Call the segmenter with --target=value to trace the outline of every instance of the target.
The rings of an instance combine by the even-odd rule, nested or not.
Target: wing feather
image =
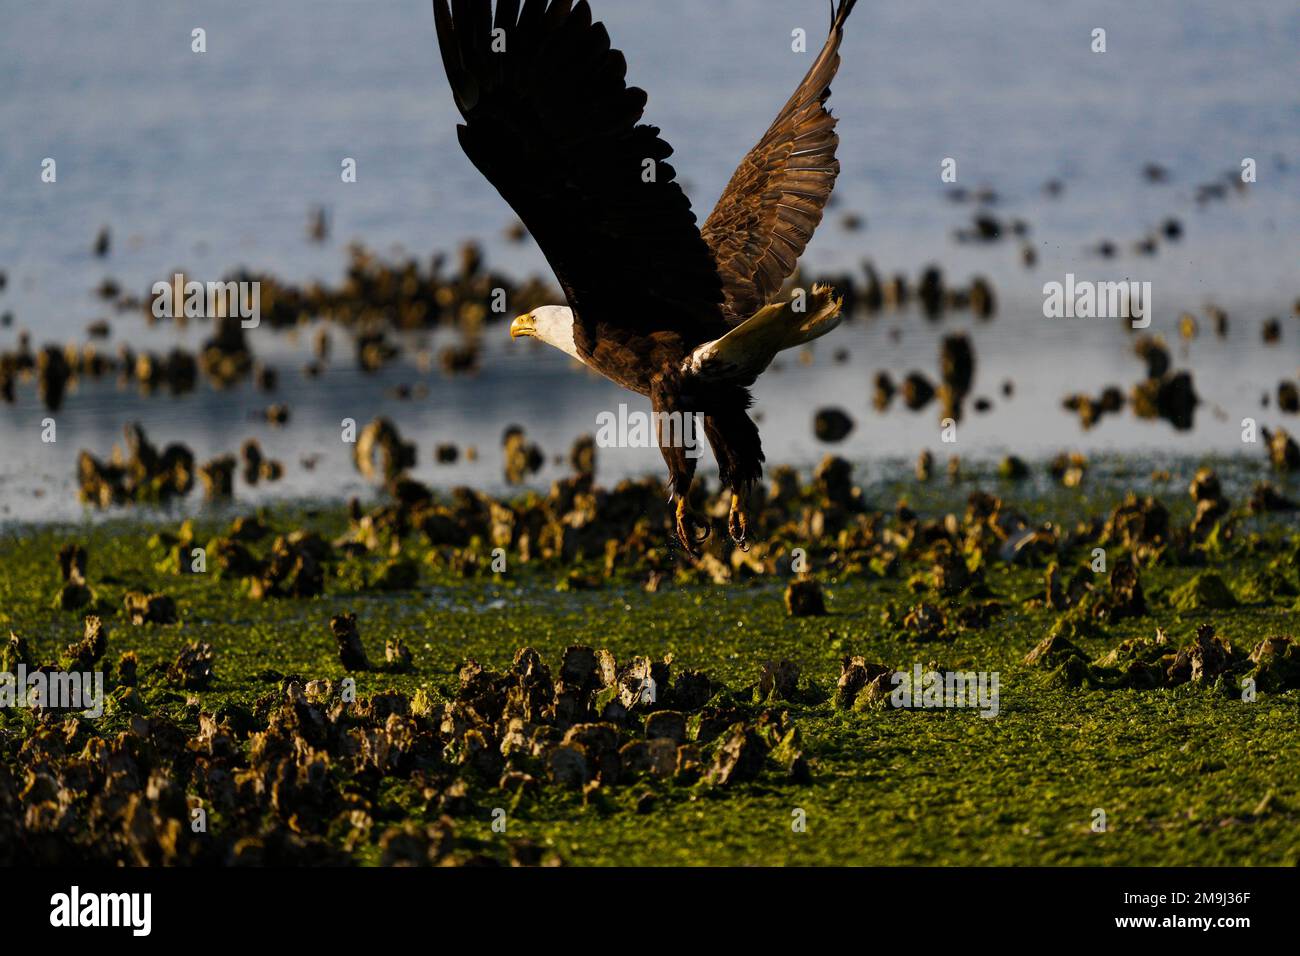
[[[773,124],[741,163],[703,227],[702,234],[714,254],[724,283],[728,318],[733,324],[744,320],[772,301],[793,271],[819,223],[839,172],[835,120],[825,107],[840,62],[839,51],[845,21],[857,0],[840,0],[828,38],[820,54]]]
[[[588,0],[500,0],[494,12],[488,0],[434,0],[435,23],[443,62],[458,107],[466,121],[457,130],[464,152],[515,210],[548,259],[585,333],[578,345],[593,352],[602,337],[623,332],[638,335],[677,330],[693,344],[724,332],[722,279],[668,158],[673,152],[655,127],[640,123],[647,100],[645,91],[626,85],[626,58],[612,47],[604,25],[593,22]],[[503,31],[505,50],[493,50],[493,28]],[[653,161],[653,177],[647,182],[647,161]]]

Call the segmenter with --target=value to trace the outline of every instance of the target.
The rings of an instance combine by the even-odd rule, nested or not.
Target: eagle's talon
[[[733,494],[728,520],[728,529],[733,542],[743,551],[747,552],[749,548],[747,541],[747,516],[739,495]]]
[[[676,511],[676,531],[679,542],[686,551],[696,557],[700,556],[699,546],[710,537],[711,529],[707,523],[702,522],[689,510],[684,496],[679,496]]]

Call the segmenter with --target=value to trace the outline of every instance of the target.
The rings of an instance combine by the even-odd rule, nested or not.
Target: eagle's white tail
[[[841,301],[830,287],[814,285],[810,293],[799,292],[789,300],[768,305],[720,338],[698,346],[684,362],[684,371],[713,380],[745,380],[750,382],[764,371],[779,352],[808,343],[830,332],[841,322]]]

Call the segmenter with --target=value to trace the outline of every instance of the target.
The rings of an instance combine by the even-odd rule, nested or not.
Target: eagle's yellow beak
[[[531,313],[515,317],[510,328],[511,339],[515,339],[521,337],[534,337],[536,333],[535,319]]]

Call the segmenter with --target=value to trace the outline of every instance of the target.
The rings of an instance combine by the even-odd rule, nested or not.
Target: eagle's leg
[[[651,391],[652,406],[655,413],[656,440],[669,471],[669,501],[676,500],[675,519],[676,536],[684,550],[697,558],[700,554],[699,545],[710,537],[711,528],[708,522],[699,518],[690,510],[689,499],[699,456],[699,444],[694,432],[694,415],[689,411],[678,380],[671,376],[662,376],[655,381]]]
[[[748,524],[747,515],[744,504],[744,493],[733,490],[728,522],[728,529],[733,542],[743,550],[748,551],[747,536]]]
[[[711,529],[707,522],[702,521],[690,510],[685,494],[677,497],[676,516],[676,530],[679,541],[684,549],[694,555],[699,556],[699,547],[710,535]]]
[[[747,551],[748,521],[746,502],[750,491],[761,479],[764,457],[756,427],[745,411],[745,404],[738,402],[735,407],[723,412],[704,416],[705,431],[719,465],[722,484],[733,492],[728,520],[728,530],[734,543]]]

